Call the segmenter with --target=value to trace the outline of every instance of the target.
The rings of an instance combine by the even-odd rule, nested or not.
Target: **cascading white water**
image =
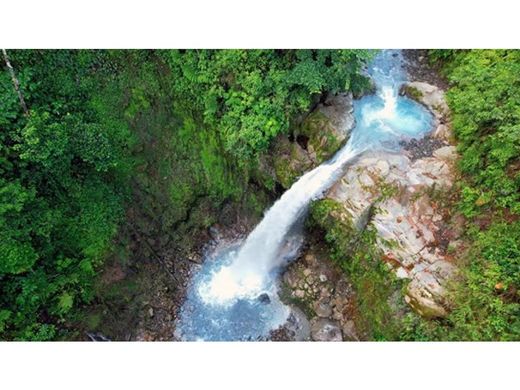
[[[355,103],[356,125],[347,144],[330,160],[302,176],[268,211],[263,219],[242,244],[215,254],[216,262],[210,262],[194,281],[177,327],[180,338],[188,339],[231,340],[253,338],[265,335],[272,329],[284,323],[289,311],[277,298],[276,271],[295,255],[302,240],[297,228],[302,220],[311,201],[320,197],[337,179],[349,161],[367,149],[397,149],[398,142],[405,138],[416,137],[425,133],[431,127],[431,115],[420,105],[398,95],[398,88],[405,79],[401,66],[401,54],[396,51],[383,51],[372,61],[369,73],[377,88],[377,94],[364,97]],[[269,297],[269,304],[259,303],[257,298],[263,295]]]
[[[208,283],[201,285],[199,291],[204,301],[208,303],[223,304],[236,299],[258,296],[265,287],[265,278],[269,277],[271,271],[283,265],[284,259],[279,252],[286,239],[286,235],[294,224],[302,215],[311,201],[319,197],[334,181],[343,166],[361,151],[350,143],[344,147],[332,162],[321,165],[301,177],[270,209],[261,222],[247,238],[233,263],[226,267],[222,267]]]

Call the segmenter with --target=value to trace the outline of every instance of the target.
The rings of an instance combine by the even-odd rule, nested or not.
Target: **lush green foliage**
[[[350,89],[356,92],[365,87],[366,80],[358,73],[369,52],[344,50],[304,50],[90,51],[32,51],[8,51],[30,111],[29,117],[23,115],[7,71],[0,72],[0,282],[0,338],[38,340],[68,337],[64,332],[72,323],[76,309],[96,298],[93,283],[107,255],[115,250],[114,238],[119,230],[119,240],[127,242],[134,233],[170,246],[193,245],[193,229],[208,227],[224,201],[238,201],[244,198],[256,209],[263,202],[261,194],[245,190],[249,184],[251,164],[277,134],[287,133],[298,115],[306,112],[323,92]]]
[[[520,220],[520,76],[520,52],[516,50],[500,50],[442,51],[436,50],[431,53],[433,61],[442,63],[444,71],[451,84],[447,95],[452,113],[453,127],[462,157],[459,164],[464,180],[460,185],[460,210],[468,219],[466,237],[470,244],[469,249],[461,260],[461,275],[452,288],[453,309],[445,324],[430,332],[436,338],[462,340],[518,340],[520,336]]]
[[[441,55],[435,50],[435,58],[448,58],[449,62],[445,65],[449,80],[452,85],[448,93],[449,104],[453,114],[453,126],[462,156],[459,167],[463,173],[467,174],[468,186],[463,189],[464,213],[469,217],[476,215],[491,207],[504,207],[516,214],[520,214],[520,128],[520,52],[516,50],[475,50],[471,51],[448,51],[446,55]]]
[[[102,262],[122,215],[122,195],[113,176],[121,175],[120,168],[125,165],[124,149],[129,139],[128,129],[107,125],[89,106],[88,96],[93,87],[90,69],[103,60],[102,53],[88,52],[32,52],[10,52],[13,62],[18,70],[25,98],[30,109],[30,114],[27,118],[22,113],[7,71],[0,74],[2,89],[0,161],[0,305],[0,334],[2,338],[45,339],[58,337],[56,325],[62,323],[74,305],[79,302],[88,302],[91,297],[90,285],[96,270]]]
[[[454,309],[449,318],[451,325],[441,337],[453,340],[520,340],[520,306],[518,292],[520,284],[520,222],[508,223],[498,220],[487,229],[483,230],[472,228],[468,233],[473,243],[468,255],[468,259],[463,272],[462,279],[454,288],[453,295]]]
[[[361,67],[369,55],[369,51],[348,50],[194,50],[192,51],[176,51],[165,53],[165,57],[174,74],[182,75],[173,85],[175,95],[183,104],[203,114],[204,123],[218,130],[226,150],[242,161],[265,151],[274,137],[280,133],[288,133],[293,120],[300,114],[307,111],[314,98],[327,91],[334,92],[349,90],[359,92],[368,86],[366,78],[360,75]]]

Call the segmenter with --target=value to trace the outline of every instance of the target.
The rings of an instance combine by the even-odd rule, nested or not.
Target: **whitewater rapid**
[[[192,282],[176,328],[178,337],[187,340],[245,340],[266,337],[271,330],[285,323],[291,310],[278,299],[276,280],[279,271],[290,261],[294,259],[303,240],[302,222],[312,201],[321,197],[341,175],[350,161],[368,149],[398,149],[399,141],[423,135],[431,126],[431,114],[418,104],[398,95],[399,87],[407,79],[402,67],[402,57],[400,51],[381,51],[370,64],[368,72],[376,87],[376,94],[363,97],[354,103],[355,126],[347,143],[332,159],[305,174],[295,182],[267,212],[263,219],[244,241],[220,248],[209,255],[201,270]]]

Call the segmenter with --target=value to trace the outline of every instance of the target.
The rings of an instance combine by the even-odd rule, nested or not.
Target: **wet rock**
[[[221,237],[221,228],[217,225],[212,225],[208,230],[208,232],[210,236],[213,240],[218,241]]]
[[[310,323],[306,316],[299,308],[293,307],[289,316],[287,324],[287,328],[293,333],[293,341],[306,341],[310,339],[311,329]]]
[[[258,301],[263,304],[270,304],[271,302],[271,300],[268,294],[267,293],[263,293],[257,297]]]
[[[413,139],[407,142],[400,143],[405,151],[406,150],[408,155],[412,161],[426,157],[431,157],[438,148],[442,148],[446,143],[441,140],[437,139],[430,136],[426,136],[419,140]]]
[[[312,340],[317,341],[343,341],[340,327],[338,322],[323,318],[318,319],[313,319],[311,322],[311,336]]]
[[[315,110],[306,117],[294,135],[294,139],[290,139],[286,136],[280,134],[274,141],[271,151],[260,159],[258,176],[260,180],[267,183],[273,179],[284,188],[289,188],[301,175],[317,166],[334,155],[347,140],[354,126],[353,103],[353,98],[351,94],[330,95],[325,102],[318,105]]]

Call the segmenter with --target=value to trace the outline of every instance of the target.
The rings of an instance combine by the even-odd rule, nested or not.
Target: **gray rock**
[[[443,91],[437,87],[424,82],[417,82],[408,82],[402,85],[400,92],[421,103],[433,112],[436,118],[440,120],[446,117],[449,113],[449,109],[445,99],[445,96]]]
[[[319,317],[326,318],[331,316],[332,314],[332,307],[327,302],[321,301],[317,301],[314,305],[314,310],[317,316]]]
[[[291,288],[293,289],[297,287],[299,279],[298,278],[292,270],[288,270],[290,271],[285,272],[283,276],[283,279],[286,284]]]
[[[379,160],[376,164],[376,168],[380,171],[380,175],[382,176],[386,176],[389,172],[389,166],[387,161],[383,160]]]
[[[311,326],[309,321],[305,315],[300,309],[296,307],[292,307],[287,323],[287,328],[293,332],[294,332],[294,341],[308,341],[310,338],[311,330]]]
[[[444,124],[439,124],[436,128],[432,133],[432,137],[441,140],[445,141],[449,141],[451,137],[451,132],[449,126],[448,126]]]
[[[312,340],[317,341],[341,341],[343,340],[340,328],[338,322],[322,318],[317,319],[313,319],[311,322],[311,336]]]
[[[340,202],[344,207],[344,212],[336,217],[342,220],[350,220],[354,226],[367,224],[367,214],[378,235],[377,244],[387,259],[391,259],[390,268],[397,272],[398,277],[412,279],[405,299],[415,311],[426,317],[438,317],[447,315],[444,300],[445,292],[443,287],[456,269],[445,260],[442,251],[428,250],[436,245],[438,226],[442,221],[442,214],[427,194],[430,189],[442,190],[450,187],[454,180],[450,162],[454,157],[455,148],[451,146],[441,146],[434,150],[431,157],[423,157],[413,161],[405,155],[394,154],[381,151],[363,155],[348,169],[343,177],[328,192],[327,197]],[[395,193],[383,200],[379,200],[382,183],[396,188]],[[338,308],[338,313],[333,312],[333,318],[340,320],[342,307],[333,300],[333,306]],[[369,185],[367,178],[372,178],[376,185]],[[380,162],[385,160],[389,168],[387,173],[385,165]],[[372,213],[367,213],[368,208],[372,208]]]
[[[321,289],[320,293],[320,297],[323,298],[329,298],[331,295],[331,293],[328,288],[325,287]]]
[[[219,226],[218,225],[214,225],[210,227],[209,226],[208,232],[211,238],[216,241],[220,239],[221,237],[221,230]]]
[[[345,340],[352,341],[359,341],[359,337],[357,333],[354,321],[350,320],[346,320],[342,327],[343,336]]]
[[[433,152],[433,156],[441,160],[448,161],[452,161],[456,159],[457,158],[456,147],[454,146],[446,146],[440,148]]]
[[[426,318],[436,318],[445,317],[447,314],[446,309],[437,302],[436,303],[435,297],[419,280],[415,279],[409,283],[405,297],[405,300],[417,313]]]
[[[355,123],[353,103],[353,98],[351,93],[341,93],[337,95],[330,95],[326,100],[325,105],[319,105],[318,110],[326,116],[331,122],[335,131],[334,130],[336,136],[344,142],[354,127]]]

